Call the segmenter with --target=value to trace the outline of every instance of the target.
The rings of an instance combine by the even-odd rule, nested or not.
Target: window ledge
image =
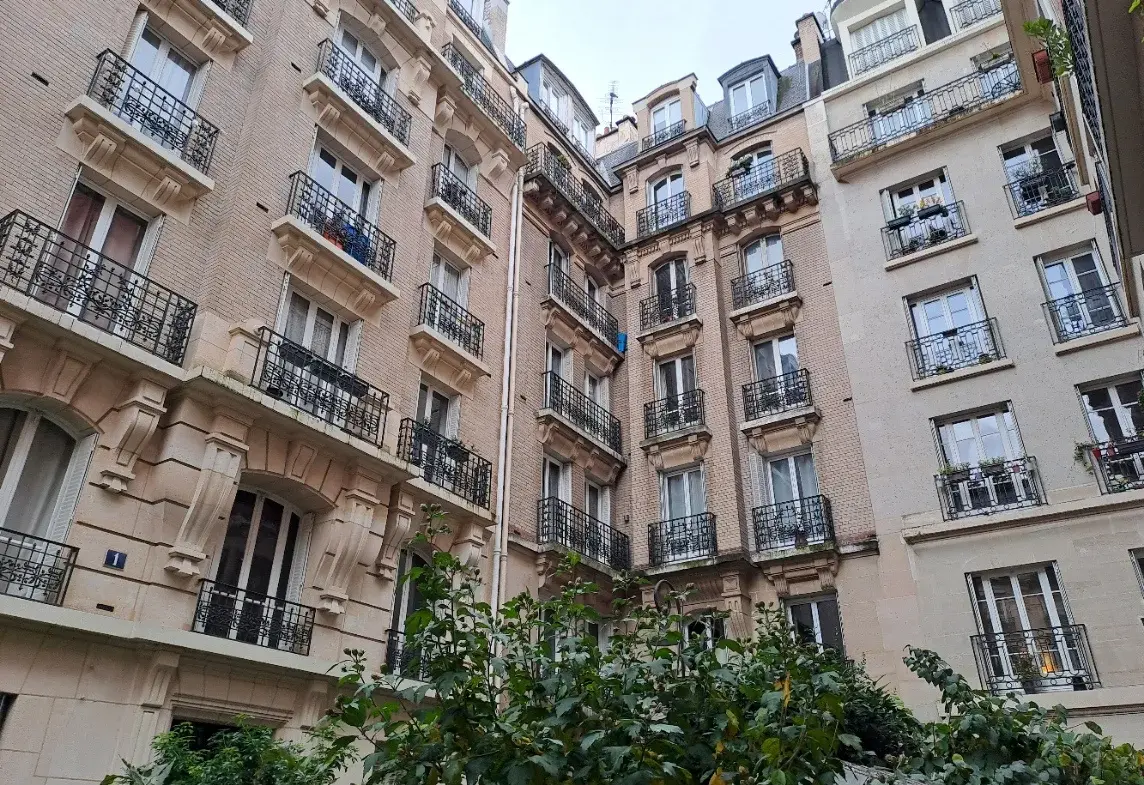
[[[915,392],[964,379],[1014,367],[1014,361],[1010,358],[1001,358],[992,362],[972,365],[943,374],[937,374],[911,383],[911,390]]]
[[[1141,332],[1138,319],[1131,319],[1126,326],[1105,331],[1065,342],[1059,343],[1054,346],[1054,352],[1059,356],[1094,347],[1141,336]]]
[[[1085,207],[1086,201],[1085,197],[1081,196],[1074,200],[1021,217],[1014,220],[1014,228],[1019,229],[1068,213],[1076,211]]]
[[[948,252],[958,249],[977,242],[978,238],[974,232],[962,237],[891,260],[885,263],[884,270],[890,271]]]

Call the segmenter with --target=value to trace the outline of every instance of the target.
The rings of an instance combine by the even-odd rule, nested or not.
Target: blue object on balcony
[[[627,337],[626,333],[621,332],[617,334],[616,347],[619,353],[624,354],[626,351]]]

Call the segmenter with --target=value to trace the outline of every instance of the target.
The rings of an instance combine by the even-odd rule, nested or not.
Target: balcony
[[[435,233],[454,249],[467,263],[474,264],[495,253],[496,248],[491,239],[491,225],[492,209],[470,187],[450,171],[446,165],[440,163],[433,165],[429,196],[425,208]]]
[[[1123,438],[1097,445],[1091,448],[1092,465],[1097,474],[1102,493],[1111,494],[1133,490],[1144,489],[1144,435],[1133,434]]]
[[[918,49],[920,40],[917,26],[910,26],[867,46],[851,52],[848,59],[850,75],[853,78]]]
[[[469,11],[464,8],[457,0],[449,0],[448,5],[449,9],[454,12],[465,26],[479,39],[482,37],[483,25],[474,18]]]
[[[653,566],[669,565],[717,556],[717,544],[715,528],[716,517],[713,513],[705,512],[699,514],[651,523],[648,528],[649,552],[649,563]]]
[[[686,129],[686,120],[680,120],[661,129],[642,139],[640,149],[642,153],[678,137],[683,135]]]
[[[744,384],[742,390],[745,421],[740,428],[751,443],[760,453],[767,454],[783,451],[810,444],[820,418],[819,414],[813,405],[809,373],[805,368],[789,373]]]
[[[358,159],[366,163],[377,175],[392,176],[412,165],[415,159],[409,148],[411,115],[343,50],[328,39],[320,43],[316,71],[303,84],[320,126]]]
[[[218,134],[218,129],[114,52],[107,50],[100,54],[86,94],[65,110],[67,125],[59,143],[81,162],[154,207],[187,224],[195,199],[214,189],[214,182],[208,175]]]
[[[752,341],[793,328],[801,308],[802,301],[795,290],[793,270],[793,265],[788,259],[732,280],[732,305],[731,320],[744,338]]]
[[[887,260],[891,261],[965,237],[971,232],[962,201],[949,204],[936,204],[925,206],[916,212],[903,215],[889,221],[881,232]]]
[[[640,444],[656,471],[664,471],[695,463],[703,459],[709,447],[712,434],[705,421],[704,391],[695,389],[644,404],[645,439]]]
[[[558,266],[549,264],[546,269],[548,273],[548,294],[541,301],[546,326],[563,342],[574,347],[589,360],[591,365],[610,374],[624,357],[620,349],[619,321],[598,301]]]
[[[973,73],[949,82],[921,95],[908,100],[898,108],[880,113],[830,133],[829,142],[836,173],[852,169],[843,165],[871,155],[877,151],[896,145],[931,130],[984,111],[1020,93],[1023,85],[1015,62],[1008,61],[990,70]]]
[[[1023,172],[1017,170],[1010,172],[1011,180],[1004,186],[1013,216],[1018,219],[1034,215],[1045,210],[1077,200],[1081,195],[1076,180],[1075,163],[1054,169],[1039,171]]]
[[[995,318],[989,318],[928,336],[908,341],[907,346],[912,376],[915,381],[922,380],[978,365],[986,365],[1006,356],[1001,341]]]
[[[224,638],[305,656],[309,654],[316,612],[314,608],[282,599],[210,581],[204,580],[200,585],[197,604],[192,624],[192,631],[216,637]]]
[[[733,133],[744,129],[762,121],[776,112],[770,100],[764,102],[731,116],[728,120],[728,125]]]
[[[197,308],[194,302],[17,210],[0,219],[0,257],[5,263],[0,273],[0,282],[59,312],[92,326],[175,365],[182,365]]]
[[[401,421],[398,444],[398,457],[421,468],[422,478],[428,483],[436,485],[478,507],[489,510],[491,485],[491,463],[462,444],[435,431],[428,425],[407,417]]]
[[[701,324],[696,312],[696,290],[694,284],[687,284],[681,287],[656,293],[640,302],[640,332],[637,337],[644,351],[654,359],[679,353],[694,346],[698,340]]]
[[[630,537],[558,498],[549,497],[539,500],[537,511],[537,543],[541,546],[556,544],[601,563],[616,571],[631,570]]]
[[[274,398],[284,401],[296,409],[307,412],[345,432],[376,445],[382,445],[389,406],[389,395],[332,362],[263,326],[260,330],[260,340],[252,385]]]
[[[811,392],[809,380],[809,373],[805,368],[782,375],[768,378],[745,384],[742,389],[745,417],[749,421],[808,407],[811,403]]]
[[[446,61],[461,77],[461,91],[472,103],[473,107],[491,123],[490,130],[494,130],[509,146],[522,153],[526,146],[526,127],[523,119],[515,114],[510,104],[493,90],[478,69],[451,43],[447,43],[442,50],[442,55]]]
[[[824,496],[819,495],[756,507],[752,511],[756,550],[761,551],[804,549],[816,546],[833,546],[835,537],[830,500]]]
[[[555,372],[543,373],[544,393],[542,408],[537,412],[538,440],[548,451],[564,460],[573,461],[581,465],[587,473],[602,480],[607,484],[613,483],[626,464],[622,451],[622,433],[619,419]]]
[[[381,308],[401,295],[391,282],[396,243],[390,237],[304,173],[296,171],[290,178],[286,215],[272,223],[271,228],[281,252],[277,257],[280,264],[289,272],[332,301],[373,324],[380,324]]]
[[[152,23],[160,22],[193,48],[198,50],[227,69],[231,69],[236,55],[254,41],[247,25],[253,0],[145,0],[142,4],[152,15]]]
[[[579,430],[618,453],[622,450],[621,427],[619,419],[553,371],[544,372],[545,391],[544,408],[550,409],[570,422]]]
[[[1053,692],[1091,690],[1101,686],[1094,664],[1085,626],[1080,624],[1048,628],[992,632],[971,636],[971,643],[983,688],[995,695],[1004,695],[1009,693],[1034,694]]]
[[[681,223],[689,219],[691,215],[691,198],[689,192],[684,191],[680,193],[641,209],[636,212],[637,226],[637,239],[659,232]]]
[[[425,370],[458,390],[469,390],[477,377],[492,375],[483,360],[484,323],[431,284],[427,283],[420,287],[420,304],[417,325],[411,334],[411,340]]]
[[[1110,284],[1050,301],[1043,304],[1050,325],[1053,342],[1058,344],[1128,326],[1129,321],[1120,300],[1118,284]]]
[[[533,195],[537,204],[554,219],[554,223],[581,247],[590,258],[611,257],[625,243],[624,229],[606,209],[600,200],[590,195],[576,179],[568,167],[546,145],[538,144],[529,149],[525,173],[526,193]],[[583,220],[576,221],[573,213]]]
[[[954,30],[959,31],[992,17],[1002,14],[1001,0],[967,0],[952,6],[949,10],[949,16],[953,20]]]
[[[944,466],[935,480],[944,520],[954,520],[1043,505],[1047,503],[1041,483],[1035,459],[1031,456],[1008,460],[1001,459],[977,466],[961,464]]]
[[[560,118],[557,110],[552,107],[545,101],[541,100],[537,104],[544,116],[563,133],[567,141],[575,147],[587,161],[595,163],[596,157],[593,153],[586,149],[582,142],[575,136],[565,121]],[[543,145],[538,144],[534,146],[544,149]]]
[[[429,657],[423,657],[420,649],[409,644],[408,637],[403,633],[392,629],[387,631],[387,642],[384,666],[386,673],[420,681],[429,681]]]
[[[78,548],[9,529],[0,528],[0,594],[58,606],[62,605],[78,554]]]
[[[772,203],[758,206],[767,218],[774,219],[784,210],[794,213],[802,204],[817,204],[817,194],[811,181],[808,161],[801,149],[795,149],[748,169],[739,171],[715,183],[713,187],[713,201],[717,210],[727,213],[745,206],[763,197],[776,196]],[[731,224],[742,215],[724,216]]]

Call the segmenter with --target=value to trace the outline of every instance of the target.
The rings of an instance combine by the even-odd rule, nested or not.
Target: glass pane
[[[285,599],[289,592],[292,567],[300,525],[300,517],[296,514],[291,514],[285,546],[283,550],[281,566],[277,590],[275,596],[281,599]]]
[[[151,29],[144,29],[132,55],[131,64],[149,77],[153,76],[153,71],[161,44],[161,40]]]
[[[22,474],[17,484],[4,526],[8,528],[42,537],[47,535],[63,479],[68,467],[74,447],[74,440],[64,431],[46,418],[40,418]]]
[[[1011,578],[1007,576],[1001,576],[988,579],[993,590],[995,607],[1002,631],[1007,632],[1019,631],[1023,629],[1023,623],[1014,598]]]
[[[146,223],[141,219],[129,213],[121,208],[117,208],[114,215],[101,251],[106,255],[128,268],[134,268],[138,253],[146,228]]]
[[[93,232],[101,211],[105,203],[104,197],[79,184],[69,202],[65,215],[61,231],[68,236],[77,240],[85,245],[91,245]]]
[[[436,392],[432,392],[430,401],[429,424],[431,429],[437,433],[444,433],[446,428],[448,415],[449,403],[449,399],[441,394]]]
[[[308,300],[296,292],[291,292],[285,331],[285,336],[290,340],[296,343],[302,343],[304,339],[306,321],[308,316],[310,304]]]
[[[656,269],[654,274],[656,289],[656,293],[665,293],[669,292],[673,289],[672,280],[672,272],[670,264],[665,264]]]
[[[586,511],[591,517],[599,519],[601,517],[600,502],[600,489],[594,486],[587,486],[586,501]]]
[[[694,515],[699,514],[705,511],[705,495],[702,480],[701,471],[695,470],[687,473],[687,477],[689,490],[689,514]]]
[[[946,298],[953,327],[961,327],[973,323],[975,320],[972,313],[969,299],[967,295],[959,292],[950,295]]]
[[[1120,425],[1108,388],[1099,388],[1083,393],[1082,398],[1088,412],[1089,420],[1095,439],[1099,442],[1103,442],[1122,438],[1124,434]],[[1134,424],[1139,418],[1138,406],[1132,415]]]
[[[789,374],[799,370],[799,365],[796,341],[793,335],[779,340],[778,345],[778,350],[780,359],[781,371],[784,374]]]
[[[976,465],[979,459],[976,437],[970,421],[963,421],[952,424],[951,428],[957,451],[957,455],[953,462],[966,463]]]
[[[789,459],[784,458],[769,462],[769,469],[772,494],[774,504],[791,501],[795,498],[795,491],[791,475],[791,463]]]
[[[805,498],[815,496],[819,494],[814,464],[813,457],[810,453],[794,456],[799,498]]]
[[[1051,619],[1041,585],[1039,572],[1022,573],[1017,576],[1029,625],[1028,629],[1041,629],[1054,626]]]
[[[924,325],[924,335],[930,335],[939,334],[945,331],[949,326],[947,320],[945,310],[940,300],[935,300],[923,304],[925,324]]]
[[[332,193],[336,193],[336,189],[334,186],[334,179],[337,166],[337,162],[336,158],[324,149],[320,149],[319,154],[314,160],[311,176],[321,186]]]
[[[193,63],[175,51],[170,49],[161,76],[158,80],[161,86],[180,101],[186,101],[189,94],[192,80],[196,69]]]
[[[777,375],[775,367],[773,344],[771,341],[765,341],[754,346],[754,352],[756,372],[758,380],[772,378]]]
[[[806,644],[818,644],[814,622],[812,605],[808,603],[801,603],[790,606],[791,622],[798,640]]]
[[[824,599],[817,601],[821,642],[823,646],[839,651],[843,650],[842,634],[836,599]]]
[[[749,106],[747,100],[747,84],[741,84],[736,86],[730,91],[731,105],[731,112],[732,116],[746,110]]]
[[[682,388],[683,392],[688,392],[696,389],[696,383],[695,362],[693,356],[687,356],[680,359],[681,372],[682,378]]]
[[[1004,441],[1001,433],[1000,424],[996,415],[988,415],[978,419],[978,425],[981,438],[981,444],[983,455],[990,458],[1006,457]]]
[[[321,309],[317,309],[311,341],[310,349],[325,359],[329,354],[333,333],[334,319],[333,315]]]
[[[1122,406],[1127,412],[1133,431],[1138,433],[1144,430],[1144,417],[1141,412],[1139,404],[1139,399],[1142,387],[1140,381],[1132,381],[1116,385],[1116,391]]]
[[[1090,252],[1074,258],[1072,262],[1079,287],[1082,291],[1103,287],[1103,283],[1100,271],[1094,258]]]
[[[744,249],[744,253],[745,275],[762,270],[765,265],[765,259],[762,241],[757,241],[747,245]]]
[[[679,395],[679,381],[676,366],[677,361],[673,360],[660,364],[660,380],[662,397],[667,398],[673,398]]]
[[[20,430],[26,417],[26,412],[5,408],[0,410],[0,481],[7,475]]]
[[[1067,274],[1064,264],[1060,262],[1045,265],[1044,270],[1045,278],[1049,293],[1050,299],[1054,300],[1070,296],[1074,293],[1072,283]]]
[[[684,475],[674,475],[667,478],[667,499],[668,503],[667,518],[670,519],[687,516],[687,494],[686,483]]]
[[[245,588],[250,591],[266,595],[269,589],[278,539],[283,521],[284,509],[282,505],[270,499],[264,499],[248,576]]]
[[[230,586],[237,586],[240,576],[242,564],[250,529],[256,498],[255,494],[244,490],[239,490],[233,503],[224,540],[219,559],[216,582]]]

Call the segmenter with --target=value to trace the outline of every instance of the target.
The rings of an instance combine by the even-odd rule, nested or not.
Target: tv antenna
[[[616,109],[619,103],[620,97],[617,91],[618,81],[611,81],[608,87],[608,91],[601,103],[602,113],[606,112],[608,117],[608,127],[613,127]]]

